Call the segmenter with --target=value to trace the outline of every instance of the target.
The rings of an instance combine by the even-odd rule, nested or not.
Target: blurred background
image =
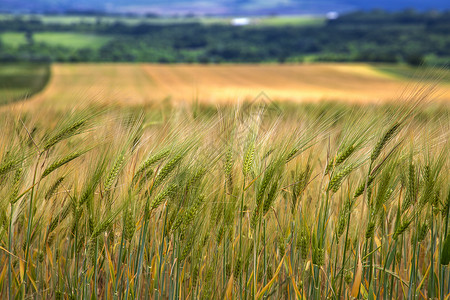
[[[45,0],[0,0],[0,96],[3,103],[29,96],[43,89],[53,75],[69,72],[57,64],[50,67],[51,63],[147,63],[170,64],[176,63],[199,64],[243,64],[255,63],[288,64],[323,63],[367,63],[380,74],[403,79],[424,76],[416,67],[448,68],[450,56],[450,2],[441,0],[421,1],[372,1],[350,0],[320,1],[285,0],[273,1],[251,0],[191,1],[175,0],[168,1],[122,0],[93,1]],[[196,98],[206,82],[189,70],[183,75],[177,70],[173,75],[191,88],[186,91],[185,98]],[[248,94],[262,90],[265,85],[277,97],[290,98],[275,91],[287,90],[295,83],[273,87],[260,80],[254,79],[245,87],[252,89]],[[131,72],[136,78],[147,77],[141,85],[156,81],[151,73],[140,70]],[[246,92],[229,82],[218,82],[232,95]],[[304,71],[290,76],[287,71],[281,74],[272,72],[276,82],[292,76],[304,78]],[[78,67],[73,77],[92,72]],[[163,91],[158,97],[177,97],[171,91]],[[313,96],[317,98],[329,98],[334,95],[321,92]],[[225,77],[239,74],[239,70],[231,70]],[[333,94],[346,93],[345,89],[338,87]],[[445,83],[448,78],[447,72],[439,75]],[[290,90],[293,100],[302,98]],[[155,100],[139,95],[139,101]],[[216,96],[206,93],[204,97],[214,100]],[[114,69],[112,73],[120,73],[124,70]],[[106,78],[103,85],[112,85]],[[88,87],[78,87],[86,91]]]

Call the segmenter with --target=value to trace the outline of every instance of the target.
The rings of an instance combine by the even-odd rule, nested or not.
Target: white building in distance
[[[236,26],[242,26],[249,25],[251,22],[249,18],[233,18],[231,21],[231,25]]]

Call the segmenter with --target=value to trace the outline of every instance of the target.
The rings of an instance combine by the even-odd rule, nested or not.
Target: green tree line
[[[356,12],[342,16],[335,20],[329,20],[324,25],[304,26],[247,26],[237,27],[221,24],[207,25],[194,22],[183,24],[178,23],[168,24],[147,23],[129,24],[120,21],[112,22],[79,22],[74,24],[56,23],[45,23],[39,17],[29,18],[16,17],[0,21],[0,32],[20,32],[26,34],[27,42],[16,46],[11,46],[4,40],[0,47],[0,59],[4,61],[42,60],[46,61],[71,62],[148,62],[171,63],[179,62],[194,63],[261,62],[344,61],[387,62],[405,62],[415,65],[420,65],[427,61],[445,64],[450,57],[450,12],[418,12],[410,10],[393,13],[378,10],[369,12]],[[112,37],[99,48],[89,47],[78,49],[51,43],[33,42],[33,34],[43,32],[69,32]]]

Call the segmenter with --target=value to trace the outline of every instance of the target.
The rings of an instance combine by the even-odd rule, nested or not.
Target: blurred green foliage
[[[450,59],[450,12],[429,12],[421,13],[408,10],[402,12],[390,13],[382,11],[360,12],[345,15],[333,20],[309,23],[299,22],[267,22],[260,26],[245,26],[237,27],[218,22],[207,23],[194,19],[189,22],[127,22],[119,20],[103,22],[101,18],[94,22],[50,22],[45,21],[44,17],[28,17],[0,18],[0,36],[2,40],[0,47],[0,59],[4,61],[24,61],[37,60],[67,62],[148,62],[171,63],[179,62],[194,63],[252,62],[360,61],[371,62],[403,62],[413,65],[432,64],[445,65]]]
[[[26,98],[40,91],[45,86],[49,79],[50,75],[50,68],[48,64],[42,63],[31,63],[27,62],[13,63],[0,62],[0,105],[16,101],[20,99]]]

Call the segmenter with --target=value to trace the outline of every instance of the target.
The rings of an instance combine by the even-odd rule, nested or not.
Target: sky
[[[95,10],[111,12],[130,12],[145,13],[152,12],[160,14],[184,14],[189,13],[202,14],[298,14],[325,13],[329,11],[340,11],[365,10],[377,8],[388,10],[401,10],[407,8],[413,8],[419,10],[437,9],[442,10],[450,10],[450,0],[378,0],[374,1],[360,0],[218,0],[214,1],[200,0],[75,0],[0,0],[0,11],[27,12],[63,11],[72,9],[87,10]]]

